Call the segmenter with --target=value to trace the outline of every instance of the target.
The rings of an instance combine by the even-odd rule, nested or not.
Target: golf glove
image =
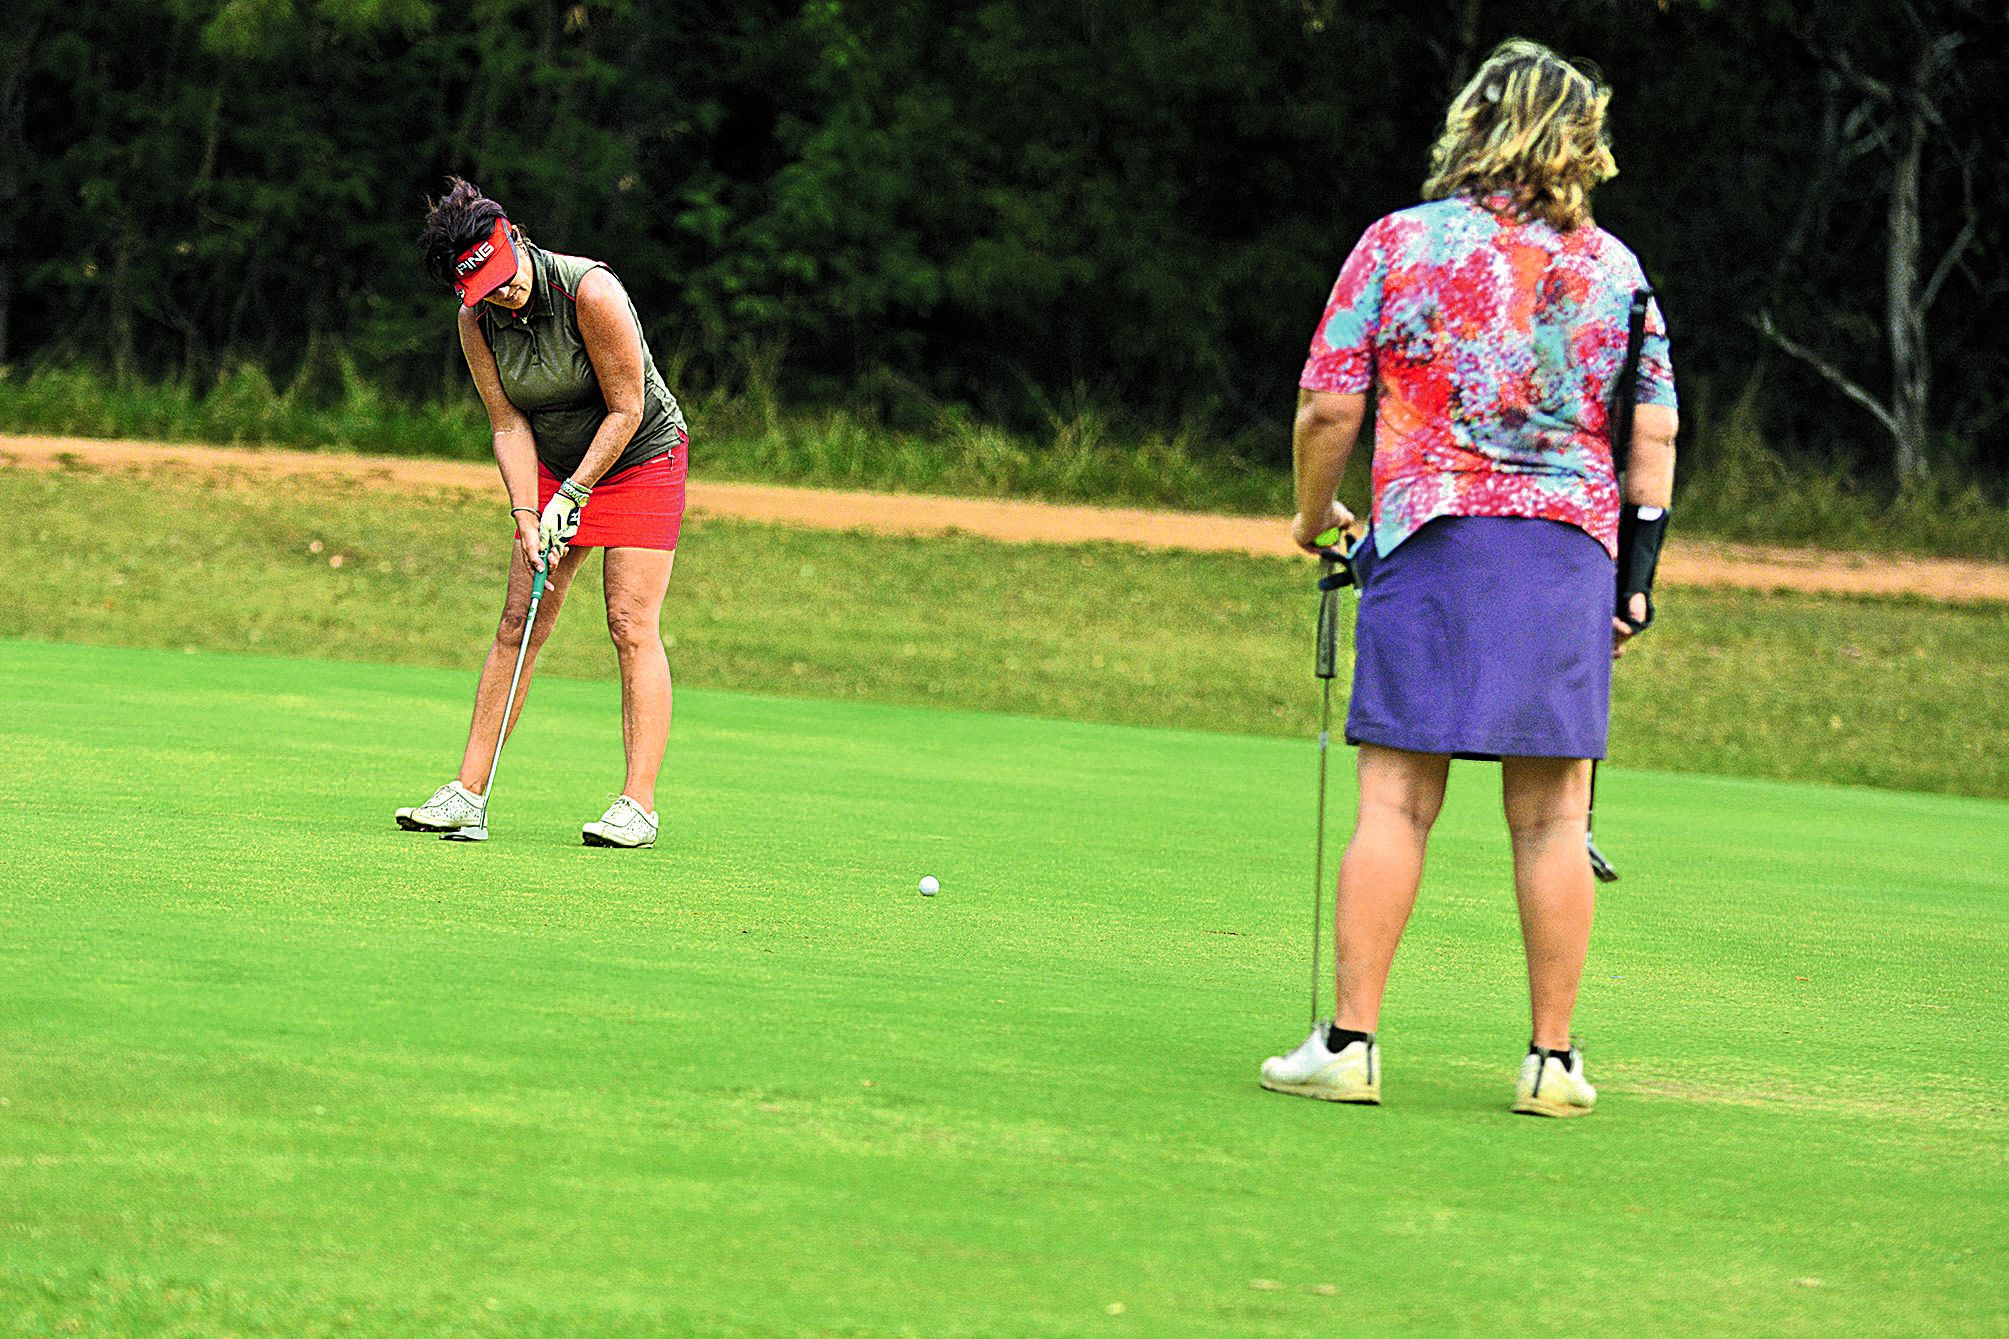
[[[567,478],[545,506],[540,517],[538,530],[540,547],[553,561],[561,556],[578,531],[582,510],[591,493],[591,488]]]

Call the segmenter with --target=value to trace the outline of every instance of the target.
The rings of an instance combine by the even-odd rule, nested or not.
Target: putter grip
[[[1339,592],[1337,587],[1328,588],[1321,582],[1315,658],[1315,677],[1328,680],[1336,677],[1338,653],[1338,612]],[[1325,573],[1330,576],[1338,565],[1328,559],[1323,565]]]
[[[534,571],[530,598],[534,602],[540,600],[545,590],[549,573],[549,566],[548,561],[545,569]]]

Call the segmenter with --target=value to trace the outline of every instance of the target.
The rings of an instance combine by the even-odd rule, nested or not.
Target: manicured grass
[[[1461,763],[1384,1023],[1388,1105],[1341,1109],[1259,1092],[1253,1066],[1303,1032],[1312,752],[1303,742],[686,690],[680,698],[660,850],[637,855],[580,849],[575,833],[619,775],[614,689],[604,682],[543,681],[503,764],[489,845],[458,846],[394,831],[388,815],[442,778],[464,730],[468,672],[0,641],[0,852],[0,1335],[223,1337],[1012,1336],[1520,1332],[1549,1310],[1577,1333],[2009,1333],[2003,960],[2009,937],[2009,806],[2000,802],[1609,770],[1601,834],[1626,878],[1605,894],[1579,1024],[1604,1100],[1591,1120],[1544,1124],[1504,1110],[1525,1032],[1515,925],[1491,768]]]
[[[907,539],[696,520],[687,529],[664,621],[682,683],[833,698],[947,705],[1075,719],[1303,736],[1315,728],[1310,642],[1314,602],[1310,565],[1222,555],[1147,553],[1113,545],[1013,546],[971,538]],[[0,636],[473,667],[493,632],[509,530],[493,499],[288,484],[232,488],[203,473],[47,474],[0,468],[0,485],[29,524],[0,528],[0,562],[14,579],[0,608]],[[2000,708],[2009,691],[2009,607],[1667,590],[1661,620],[1619,668],[1614,713],[1613,757],[1622,765],[2009,796],[2009,749]],[[566,676],[610,676],[613,659],[600,625],[596,562],[577,585],[544,666]]]

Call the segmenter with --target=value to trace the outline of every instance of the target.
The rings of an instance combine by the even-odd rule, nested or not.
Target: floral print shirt
[[[1561,233],[1544,221],[1518,219],[1505,197],[1457,198],[1423,204],[1382,218],[1366,231],[1343,266],[1313,340],[1300,383],[1305,390],[1347,393],[1378,389],[1373,462],[1375,549],[1384,556],[1431,520],[1445,515],[1547,518],[1580,527],[1615,554],[1619,500],[1607,430],[1612,394],[1624,360],[1632,293],[1646,283],[1637,258],[1616,238],[1591,224]],[[1638,404],[1674,406],[1676,398],[1666,330],[1657,303],[1649,306],[1635,397]]]

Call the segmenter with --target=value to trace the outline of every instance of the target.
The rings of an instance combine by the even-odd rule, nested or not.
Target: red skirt
[[[685,505],[688,452],[681,444],[673,456],[659,456],[609,476],[595,486],[581,513],[580,527],[570,547],[632,547],[671,551],[677,547]],[[538,504],[541,511],[563,482],[539,462]]]

